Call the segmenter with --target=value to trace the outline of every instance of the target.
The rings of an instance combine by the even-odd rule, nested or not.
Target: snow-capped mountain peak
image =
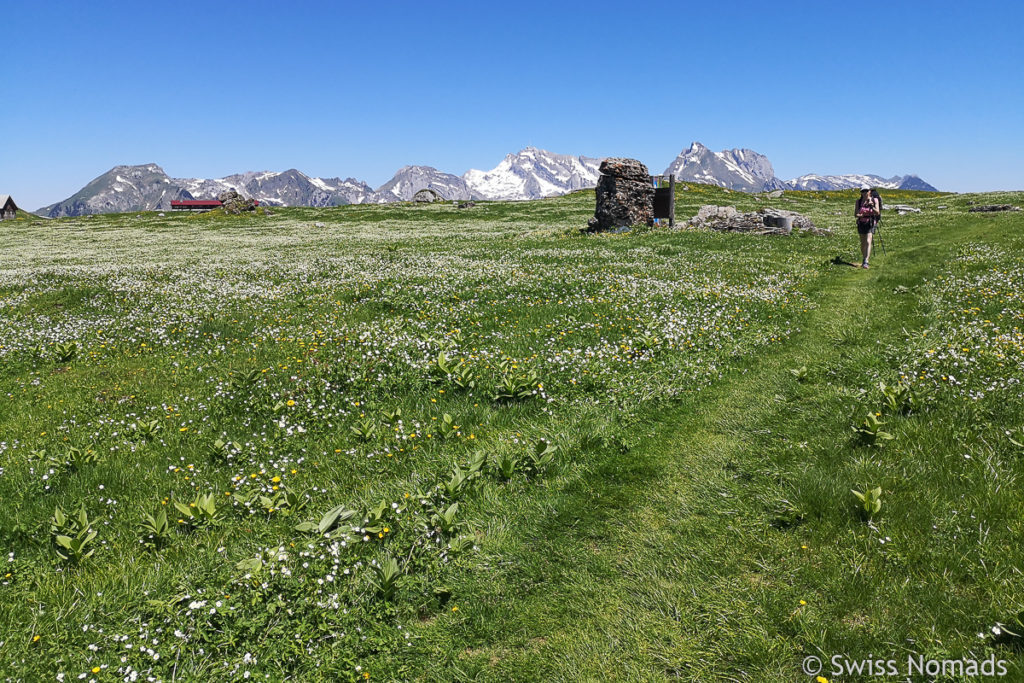
[[[704,183],[749,192],[755,192],[767,189],[777,189],[783,185],[774,175],[774,170],[768,158],[750,149],[731,149],[716,153],[695,140],[688,149],[682,151],[665,171],[665,175],[674,174],[678,180]]]
[[[517,153],[510,153],[491,171],[471,169],[462,176],[470,189],[477,194],[489,199],[523,200],[564,194],[580,189],[596,186],[600,174],[598,168],[602,159],[558,154],[532,147],[527,147]]]

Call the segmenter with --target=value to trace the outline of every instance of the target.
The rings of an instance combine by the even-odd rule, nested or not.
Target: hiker
[[[876,229],[880,215],[881,203],[879,197],[873,195],[870,187],[862,185],[860,198],[856,202],[855,214],[857,219],[857,226],[861,244],[862,260],[861,268],[868,269],[872,245],[872,236]]]

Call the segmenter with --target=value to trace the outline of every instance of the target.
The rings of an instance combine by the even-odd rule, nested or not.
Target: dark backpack
[[[878,206],[879,212],[878,221],[881,218],[882,202],[880,195],[876,189],[872,189],[870,192],[871,197],[878,200]]]

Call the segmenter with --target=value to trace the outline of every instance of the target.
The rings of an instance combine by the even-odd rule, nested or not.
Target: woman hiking
[[[867,186],[862,186],[860,197],[856,203],[855,213],[860,240],[862,256],[861,268],[868,269],[872,245],[872,236],[876,229],[880,215],[880,200],[871,194],[871,188]]]

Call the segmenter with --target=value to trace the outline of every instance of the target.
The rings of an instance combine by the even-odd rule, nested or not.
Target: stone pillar
[[[619,158],[608,158],[603,161],[599,168],[601,174],[596,190],[596,204],[595,215],[588,223],[588,230],[594,232],[638,225],[652,226],[654,218],[654,197],[655,193],[648,170],[645,165],[635,159]]]

